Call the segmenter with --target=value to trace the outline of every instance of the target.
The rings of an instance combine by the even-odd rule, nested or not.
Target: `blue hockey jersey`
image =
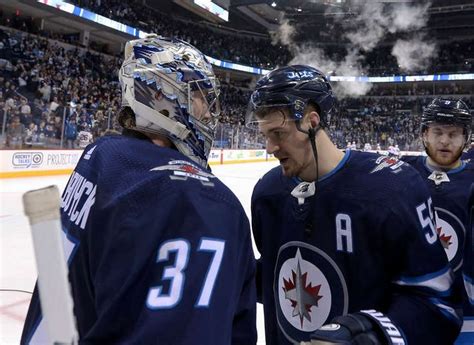
[[[461,158],[464,160],[466,160],[470,159],[470,160],[474,161],[474,147],[471,147],[468,151],[463,153]]]
[[[252,198],[252,223],[255,240],[261,255],[257,268],[258,298],[264,304],[266,337],[268,344],[290,344],[308,340],[311,333],[336,316],[368,309],[374,309],[386,314],[404,333],[395,340],[397,344],[451,344],[458,334],[461,320],[448,301],[452,284],[453,275],[434,227],[432,204],[427,188],[413,168],[395,158],[349,150],[336,168],[317,182],[315,195],[306,198],[294,197],[291,193],[303,186],[297,180],[284,177],[279,167],[272,169],[256,185]]]
[[[438,234],[455,274],[455,293],[462,298],[465,319],[460,340],[455,344],[474,344],[474,306],[470,303],[463,280],[473,276],[466,271],[474,259],[473,254],[474,245],[466,238],[472,234],[469,222],[469,201],[472,191],[471,187],[474,183],[474,163],[467,161],[461,161],[460,167],[446,172],[435,170],[428,165],[426,156],[407,156],[402,159],[412,165],[420,174],[429,188],[433,199]],[[468,341],[464,331],[468,329],[472,332]]]
[[[69,275],[81,344],[216,344],[256,344],[256,325],[255,263],[252,249],[249,222],[239,201],[216,177],[175,150],[156,146],[136,133],[135,137],[119,136],[103,137],[86,148],[62,195],[61,214],[64,231],[64,246],[69,262]],[[41,314],[37,291],[35,291],[28,313],[22,336],[21,344],[49,344]]]
[[[468,299],[471,307],[471,312],[474,308],[474,182],[471,186],[471,196],[469,204],[470,214],[470,226],[466,238],[466,242],[470,243],[470,247],[466,246],[465,258],[463,268],[464,281]],[[465,317],[463,328],[463,332],[460,338],[465,335],[466,339],[471,341],[471,344],[473,344],[474,334],[474,316],[472,312],[470,315]]]

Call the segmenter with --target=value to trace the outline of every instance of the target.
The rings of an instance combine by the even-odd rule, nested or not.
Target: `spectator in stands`
[[[39,86],[38,91],[41,95],[42,100],[46,102],[50,102],[51,92],[51,86],[47,81],[43,81],[40,84],[40,88]]]
[[[57,138],[56,129],[54,120],[50,120],[47,124],[44,131],[45,137],[45,147],[48,148],[54,148],[57,144],[58,142],[56,138]]]
[[[25,146],[29,148],[33,146],[37,147],[38,141],[38,132],[37,125],[33,122],[31,122],[28,126],[25,131]]]
[[[56,110],[59,106],[58,97],[56,96],[54,96],[52,101],[50,102],[49,111],[51,112],[55,112]],[[49,100],[48,101],[49,103]]]
[[[76,142],[78,135],[78,130],[77,126],[76,119],[75,117],[71,117],[68,121],[66,121],[65,127],[65,131],[64,135],[66,142],[66,147],[69,149],[75,149],[76,147]]]
[[[38,127],[37,132],[38,144],[37,142],[38,147],[40,147],[45,145],[46,137],[46,122],[45,120],[41,120]]]
[[[79,124],[80,131],[78,134],[79,146],[82,150],[84,148],[91,143],[92,143],[93,139],[93,135],[92,135],[90,126],[86,123],[85,122],[80,125]]]
[[[20,121],[20,116],[14,116],[11,122],[7,128],[6,139],[6,146],[13,149],[20,149],[22,148],[25,135],[25,127]]]
[[[22,98],[21,101],[20,109],[20,113],[23,115],[30,115],[31,113],[31,108],[29,104],[28,105],[28,100],[26,98]]]

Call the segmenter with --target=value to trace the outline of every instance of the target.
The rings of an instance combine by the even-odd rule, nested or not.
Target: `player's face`
[[[266,149],[269,154],[272,154],[279,160],[284,176],[291,177],[303,175],[308,169],[313,169],[314,160],[311,149],[311,146],[307,135],[297,130],[294,121],[288,119],[281,110],[268,113],[258,124],[260,133],[266,138]]]
[[[211,118],[211,116],[207,102],[202,93],[198,91],[194,91],[196,92],[193,92],[192,97],[193,116],[197,119],[205,123],[209,121]]]
[[[429,126],[422,136],[427,149],[427,153],[434,162],[441,167],[450,168],[456,164],[462,152],[462,150],[465,144],[464,132],[462,127],[449,125],[442,125],[434,124]]]

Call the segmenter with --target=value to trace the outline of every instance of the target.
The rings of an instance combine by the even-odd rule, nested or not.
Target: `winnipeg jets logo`
[[[310,311],[313,306],[318,306],[318,302],[323,296],[319,295],[321,284],[313,286],[311,282],[307,283],[307,272],[303,273],[301,271],[300,263],[298,260],[296,271],[292,271],[292,277],[287,280],[283,278],[285,297],[286,299],[290,300],[293,310],[292,317],[299,317],[301,326],[303,328],[303,320],[305,319],[311,322],[311,318]],[[299,250],[297,255],[300,255]]]
[[[322,272],[315,266],[311,263],[303,259],[299,248],[294,258],[288,259],[281,267],[279,281],[279,293],[280,306],[286,319],[295,327],[300,330],[309,331],[313,331],[320,327],[327,320],[331,307],[331,292],[328,281]]]
[[[335,261],[322,250],[307,243],[296,241],[289,241],[280,247],[275,265],[275,273],[273,281],[273,288],[276,306],[275,310],[277,323],[280,330],[289,342],[293,344],[308,340],[311,333],[338,315],[344,315],[348,313],[349,302],[347,285],[344,276]]]
[[[444,232],[442,227],[440,226],[438,226],[436,230],[439,238],[442,245],[445,250],[448,250],[450,245],[452,245],[451,238],[453,237],[450,235],[446,235]]]
[[[203,185],[208,186],[214,186],[214,183],[209,180],[215,178],[215,176],[202,170],[197,166],[187,161],[177,160],[168,162],[168,165],[160,166],[150,169],[150,171],[160,171],[169,170],[174,172],[170,175],[170,179],[175,180],[180,180],[185,181],[189,178],[196,179],[200,181]]]
[[[465,230],[464,226],[454,214],[444,209],[435,207],[436,228],[440,242],[445,250],[447,257],[456,271],[459,267],[462,251],[458,249],[462,248],[465,234]]]
[[[370,171],[370,174],[380,171],[386,168],[389,168],[393,173],[397,173],[401,171],[401,166],[405,163],[397,158],[395,157],[380,156],[382,157],[377,158],[376,162],[374,163],[378,165]]]

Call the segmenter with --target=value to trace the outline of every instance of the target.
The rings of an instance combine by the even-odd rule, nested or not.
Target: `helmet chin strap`
[[[307,130],[302,129],[301,127],[301,123],[300,121],[296,121],[296,126],[297,130],[308,135],[309,140],[311,144],[313,154],[316,166],[316,178],[315,182],[317,182],[319,178],[318,163],[318,155],[316,143],[315,139],[317,133],[322,127],[318,125],[317,127],[311,127]]]
[[[316,184],[319,179],[318,158],[318,153],[315,139],[317,132],[322,128],[319,126],[315,128],[312,127],[308,129],[307,134],[310,141],[314,158],[315,162],[316,169],[315,190],[316,193]]]
[[[315,138],[317,133],[322,127],[318,126],[315,128],[311,127],[307,130],[302,129],[300,121],[296,121],[296,126],[297,130],[308,135],[309,141],[310,141],[314,158],[316,170],[316,178],[314,182],[314,187],[315,187],[314,191],[313,200],[311,203],[310,210],[305,229],[306,234],[311,237],[313,230],[313,221],[312,216],[314,212],[315,197],[317,190],[317,183],[319,179],[318,158],[318,154],[316,142]]]

